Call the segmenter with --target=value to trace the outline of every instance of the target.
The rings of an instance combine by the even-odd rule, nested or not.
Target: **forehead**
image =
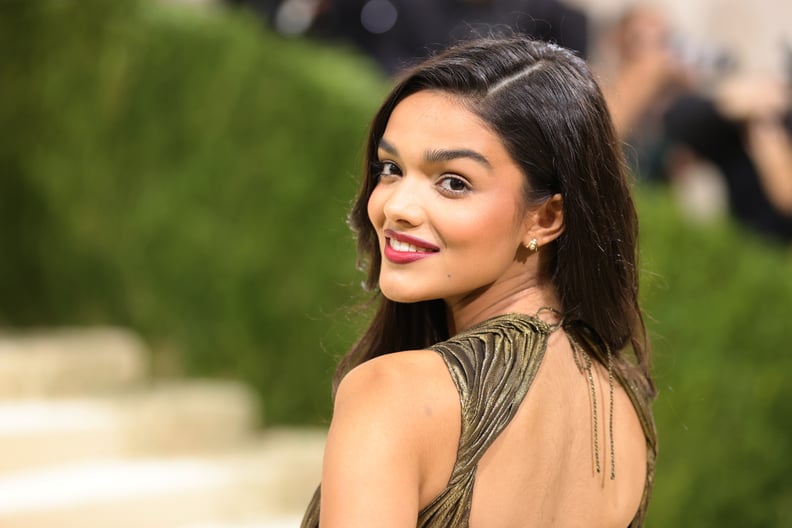
[[[480,117],[470,110],[463,99],[448,93],[437,91],[420,91],[405,98],[395,107],[388,121],[383,138],[400,149],[415,144],[422,149],[441,148],[465,148],[486,154],[496,160],[503,158],[508,160],[508,155],[501,139]]]

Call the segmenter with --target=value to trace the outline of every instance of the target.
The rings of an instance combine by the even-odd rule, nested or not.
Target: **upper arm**
[[[443,420],[437,420],[438,408],[443,401],[436,393],[441,380],[433,380],[439,371],[426,368],[426,357],[417,352],[394,354],[368,361],[355,369],[344,378],[337,392],[334,413],[328,436],[323,467],[321,521],[322,528],[389,527],[415,527],[421,500],[421,486],[425,476],[427,454],[436,428],[444,426]]]

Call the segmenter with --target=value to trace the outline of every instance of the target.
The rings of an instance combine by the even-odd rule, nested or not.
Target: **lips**
[[[413,262],[431,256],[439,251],[440,248],[424,240],[388,229],[383,232],[386,238],[384,252],[384,256],[393,263],[403,264]]]

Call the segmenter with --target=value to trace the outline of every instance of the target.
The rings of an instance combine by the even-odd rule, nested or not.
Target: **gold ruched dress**
[[[537,317],[520,314],[506,314],[486,321],[430,348],[442,355],[459,393],[462,417],[457,459],[447,486],[434,500],[419,512],[416,528],[447,528],[467,527],[478,461],[511,420],[534,380],[545,353],[548,337],[558,326],[547,323]],[[643,524],[653,483],[657,445],[655,427],[651,412],[651,399],[646,390],[641,390],[638,384],[630,382],[615,368],[614,377],[627,392],[636,410],[645,434],[647,445],[647,465],[646,480],[641,504],[635,517],[628,528],[640,528]],[[319,524],[320,487],[316,491],[303,519],[301,528],[316,528]]]

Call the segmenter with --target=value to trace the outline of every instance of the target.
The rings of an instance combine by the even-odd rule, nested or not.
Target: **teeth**
[[[419,252],[421,253],[426,252],[430,252],[431,250],[413,245],[411,244],[395,240],[394,238],[389,238],[389,246],[393,249],[400,252]]]

